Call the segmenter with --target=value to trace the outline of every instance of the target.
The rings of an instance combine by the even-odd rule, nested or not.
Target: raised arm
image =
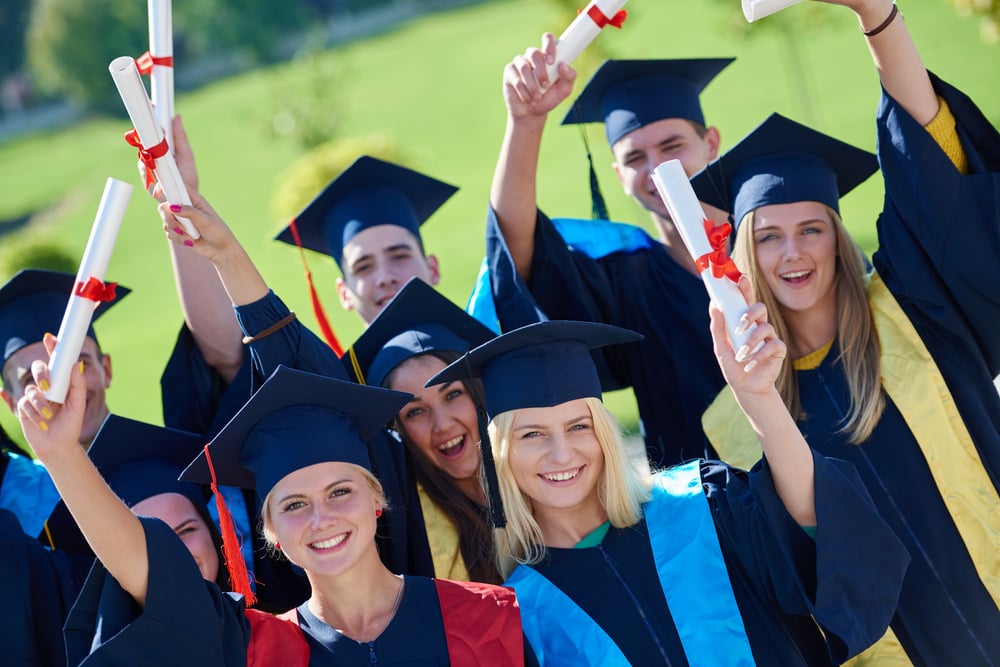
[[[774,329],[767,321],[766,307],[753,301],[749,280],[745,277],[740,280],[740,289],[751,305],[745,317],[746,324],[757,324],[756,328],[749,336],[745,347],[734,351],[728,340],[722,313],[713,307],[711,311],[711,330],[715,352],[724,376],[759,440],[768,463],[777,492],[790,515],[802,526],[816,526],[813,455],[801,432],[785,406],[774,384],[787,353],[785,343],[776,337]],[[761,343],[760,349],[751,353]]]
[[[938,112],[939,104],[931,82],[916,46],[901,14],[892,0],[818,0],[832,4],[843,5],[853,10],[858,18],[862,33],[878,32],[865,38],[883,86],[888,94],[894,99],[921,125],[927,125]]]
[[[207,364],[215,369],[227,383],[233,380],[243,361],[242,334],[226,293],[212,264],[183,243],[169,243],[176,289],[185,322]],[[199,190],[199,178],[192,149],[180,117],[176,116],[173,122],[174,150],[175,159],[184,181],[190,192]],[[183,229],[175,223],[174,228]]]
[[[564,64],[560,64],[560,78],[551,88],[546,71],[546,63],[554,62],[556,39],[550,32],[543,35],[542,49],[531,48],[504,67],[503,94],[508,113],[505,133],[491,188],[490,203],[494,210],[519,274],[526,280],[530,278],[531,261],[534,250],[534,239],[536,216],[536,179],[541,138],[549,112],[569,96],[576,75],[575,70]]]
[[[48,402],[38,387],[48,380],[48,366],[43,360],[37,360],[31,365],[35,383],[29,386],[18,404],[18,416],[26,439],[46,467],[62,498],[94,553],[120,585],[142,606],[145,601],[148,584],[149,563],[144,531],[138,519],[110,489],[79,444],[79,437],[86,401],[86,385],[82,372],[73,372],[66,400],[63,405]],[[44,342],[50,354],[55,344],[55,338],[47,334]]]

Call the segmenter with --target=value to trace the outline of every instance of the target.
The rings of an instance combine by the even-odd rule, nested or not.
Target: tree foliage
[[[984,41],[994,43],[1000,41],[1000,0],[950,0],[951,4],[955,6],[960,14],[973,14],[980,17],[981,34]]]

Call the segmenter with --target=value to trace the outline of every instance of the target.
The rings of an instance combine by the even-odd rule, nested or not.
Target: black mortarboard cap
[[[203,448],[206,441],[204,436],[136,421],[112,414],[107,417],[87,453],[113,491],[130,507],[150,497],[165,493],[178,493],[188,498],[198,507],[205,510],[207,497],[202,486],[178,479],[181,473]]]
[[[26,269],[19,272],[0,288],[0,343],[3,347],[3,362],[23,347],[41,341],[45,333],[56,333],[59,329],[68,302],[74,291],[76,280],[75,275],[49,270]],[[116,289],[114,299],[97,303],[92,319],[99,317],[128,294],[130,290],[119,285]],[[97,340],[91,326],[86,334]]]
[[[414,356],[437,350],[450,350],[461,354],[495,337],[494,332],[464,311],[419,278],[411,278],[369,325],[364,332],[342,358],[349,375],[362,384],[381,387],[389,373],[404,361]]]
[[[691,183],[699,200],[721,209],[731,211],[737,229],[744,216],[751,211],[764,205],[811,201],[820,202],[839,212],[839,199],[879,170],[875,155],[774,113],[722,156],[691,178]]]
[[[561,124],[604,122],[608,143],[613,145],[627,134],[655,121],[671,118],[682,118],[705,125],[699,98],[700,93],[719,72],[732,62],[735,58],[660,60],[607,60],[595,73],[576,99]]]
[[[280,366],[209,444],[208,449],[218,484],[255,489],[260,499],[265,498],[275,484],[289,473],[317,463],[334,461],[352,463],[371,470],[366,442],[396,414],[400,408],[413,397],[409,394],[368,387]],[[183,472],[182,479],[202,483],[213,482],[204,451]]]
[[[640,341],[644,336],[634,331],[600,323],[556,320],[536,323],[506,333],[468,352],[428,381],[427,386],[480,376],[484,384],[486,410],[491,419],[508,410],[533,407],[549,407],[580,398],[601,396],[601,386],[597,371],[589,351],[602,346]]]
[[[420,240],[419,227],[448,199],[457,191],[456,187],[393,163],[362,155],[330,183],[289,224],[275,239],[296,246],[292,225],[297,229],[302,247],[329,255],[340,265],[344,247],[356,234],[370,227],[387,224],[399,226],[411,232]]]

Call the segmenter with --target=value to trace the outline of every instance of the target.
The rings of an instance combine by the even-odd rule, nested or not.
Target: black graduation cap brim
[[[562,125],[607,122],[609,106],[631,112],[639,117],[638,127],[663,118],[684,118],[704,124],[698,97],[707,85],[726,67],[733,62],[734,58],[700,59],[608,60],[595,72],[562,120]],[[609,132],[609,142],[614,144],[626,128]]]
[[[380,384],[379,378],[367,378],[373,362],[394,337],[423,325],[441,325],[466,344],[462,347],[453,350],[461,353],[478,346],[496,337],[494,332],[463,310],[422,280],[416,277],[410,279],[368,326],[364,332],[341,359],[349,376],[359,383]],[[393,355],[394,366],[406,359],[406,354]],[[433,345],[428,349],[452,349],[452,347],[438,347]]]
[[[346,169],[329,183],[292,221],[296,226],[303,247],[330,256],[339,263],[341,259],[342,248],[331,248],[325,228],[328,223],[328,212],[338,202],[367,187],[388,186],[402,193],[410,203],[418,226],[424,222],[457,191],[457,187],[394,163],[364,155],[359,157]],[[289,225],[276,236],[274,240],[296,245]],[[412,223],[381,219],[374,224],[396,224],[410,229]]]
[[[19,272],[0,288],[0,343],[4,361],[21,347],[41,341],[45,333],[57,333],[68,302],[75,288],[76,275],[54,271],[34,269],[26,269]],[[96,320],[130,293],[130,288],[118,285],[115,290],[115,298],[109,301],[99,302],[91,319]],[[91,329],[87,334],[93,336]]]
[[[195,484],[177,480],[180,473],[202,449],[207,440],[204,436],[136,421],[112,414],[107,417],[88,451],[88,455],[116,494],[130,506],[150,497],[164,493],[178,493],[204,505],[205,496]]]
[[[774,112],[763,122],[718,159],[708,165],[691,179],[691,184],[699,200],[733,214],[737,225],[749,210],[768,203],[784,203],[819,200],[837,210],[837,200],[862,183],[878,170],[878,163],[875,155],[791,120]],[[785,190],[770,197],[745,196],[742,205],[737,205],[740,195],[740,183],[746,183],[758,166],[763,170],[775,166],[780,166],[783,160],[789,160],[785,175],[793,179],[803,177],[805,161],[811,159],[820,161],[834,173],[836,193],[831,195],[821,186],[810,188],[792,183]]]
[[[491,418],[509,410],[526,407],[546,407],[585,397],[601,397],[600,379],[588,350],[609,345],[641,341],[644,337],[637,332],[601,323],[558,320],[535,323],[506,333],[468,352],[430,379],[424,386],[429,386],[478,377],[483,379],[486,411]]]
[[[243,465],[241,458],[244,443],[248,436],[263,419],[284,408],[303,406],[324,408],[349,417],[362,443],[366,442],[381,428],[412,398],[410,394],[369,387],[280,366],[216,436],[209,445],[218,484],[255,489],[255,473]],[[201,483],[211,483],[212,479],[204,451],[182,472],[181,479]],[[319,433],[315,436],[319,441],[332,435]],[[286,446],[293,447],[300,443],[289,441]]]

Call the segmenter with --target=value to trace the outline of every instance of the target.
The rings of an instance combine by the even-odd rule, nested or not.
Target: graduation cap
[[[600,398],[602,394],[599,376],[589,350],[609,345],[640,341],[644,337],[637,332],[602,323],[556,320],[535,323],[503,334],[468,352],[430,379],[425,386],[481,377],[484,387],[485,409],[491,419],[507,411],[524,408],[552,407],[572,400],[589,397]],[[485,425],[481,423],[480,433],[485,473],[494,525],[501,528],[505,524],[491,448]]]
[[[382,387],[386,378],[394,369],[409,358],[437,350],[447,350],[462,353],[495,337],[494,332],[464,311],[419,278],[411,278],[384,308],[341,359],[349,375],[359,383]]]
[[[347,462],[371,470],[366,442],[412,398],[410,394],[365,386],[280,366],[182,473],[181,480],[211,484],[219,511],[225,558],[230,571],[233,590],[244,595],[249,606],[254,602],[229,513],[217,490],[219,484],[254,489],[261,501],[281,479],[294,471],[323,462]]]
[[[839,199],[861,183],[879,169],[875,155],[774,113],[721,157],[707,166],[690,180],[699,200],[721,209],[731,211],[736,229],[746,214],[761,206],[814,200],[839,212]]]
[[[113,491],[130,507],[153,496],[165,493],[178,493],[190,499],[196,508],[205,508],[206,495],[202,486],[178,479],[181,473],[206,445],[204,436],[136,421],[112,414],[107,417],[87,453]]]
[[[419,227],[448,199],[457,191],[456,187],[399,165],[363,155],[330,182],[290,223],[275,239],[329,255],[340,265],[344,246],[358,233],[373,226],[390,224],[404,228],[420,239]]]
[[[76,283],[76,275],[47,270],[27,269],[19,272],[0,288],[0,342],[3,346],[3,363],[24,346],[42,341],[45,333],[58,331],[69,299],[73,293]],[[92,318],[97,319],[131,291],[127,288],[117,285],[114,298],[106,301],[98,302]],[[91,326],[86,334],[96,340],[96,336]]]
[[[562,121],[563,125],[597,122],[604,122],[608,142],[612,146],[627,134],[655,121],[671,118],[682,118],[705,125],[698,95],[718,73],[732,62],[734,58],[711,59],[661,60],[608,60],[598,69],[579,95]]]

